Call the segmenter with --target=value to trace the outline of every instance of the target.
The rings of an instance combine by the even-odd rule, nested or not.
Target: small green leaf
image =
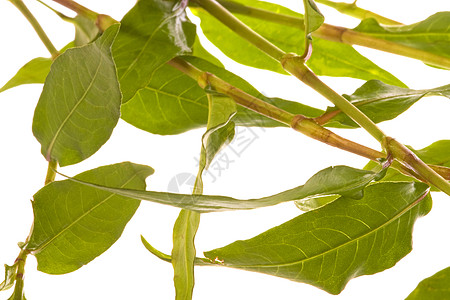
[[[416,288],[405,300],[441,300],[450,299],[450,284],[449,286],[450,278],[450,267],[438,272],[432,276],[421,281]]]
[[[450,99],[450,85],[424,90],[415,90],[389,85],[379,81],[373,80],[365,83],[351,95],[343,95],[364,113],[376,123],[393,119],[405,111],[415,103],[424,97],[429,96],[442,96]],[[330,120],[326,126],[337,127],[355,128],[359,126],[345,114],[339,113]],[[337,110],[336,106],[326,109],[330,113]]]
[[[14,87],[25,84],[44,83],[47,76],[50,71],[50,69],[52,62],[52,58],[47,58],[39,57],[34,59],[33,59],[22,67],[19,70],[0,90],[2,92]],[[71,42],[63,48],[60,52],[61,53],[70,48],[74,47],[75,43]]]
[[[72,21],[75,26],[75,46],[82,46],[91,42],[98,36],[100,32],[97,26],[93,20],[89,18],[85,17],[81,15],[77,15]]]
[[[113,25],[94,43],[78,48],[69,49],[55,60],[48,75],[40,98],[35,111],[33,122],[33,133],[41,145],[41,152],[48,161],[56,161],[62,166],[78,163],[96,152],[109,138],[118,121],[120,112],[121,96],[114,63],[110,49],[120,25]]]
[[[379,175],[375,172],[357,169],[345,166],[337,166],[335,167],[330,167],[320,171],[313,176],[303,185],[271,196],[255,199],[241,200],[224,196],[202,195],[192,195],[136,190],[117,188],[92,183],[74,178],[70,178],[75,182],[126,197],[169,205],[199,212],[216,212],[234,210],[241,210],[254,209],[274,205],[285,202],[304,199],[312,196],[341,194],[346,195],[350,198],[354,199],[356,192],[361,190],[374,179]]]
[[[140,201],[119,196],[83,185],[78,184],[70,180],[65,180],[50,183],[35,194],[33,203],[34,219],[34,224],[30,239],[24,248],[36,256],[38,263],[38,270],[50,274],[61,274],[74,271],[86,264],[101,254],[114,244],[137,209]],[[145,190],[145,178],[153,173],[153,169],[149,167],[126,162],[118,164],[100,167],[77,175],[77,179],[120,188],[129,188],[139,190]]]
[[[377,273],[389,268],[411,251],[411,242],[412,226],[417,218],[428,213],[431,208],[431,198],[426,196],[428,192],[428,186],[421,183],[377,183],[366,187],[364,198],[357,200],[344,197],[321,208],[303,214],[279,226],[273,228],[249,240],[235,242],[227,246],[203,253],[210,260],[224,266],[259,272],[313,285],[333,294],[341,293],[348,281],[358,276]]]
[[[121,29],[114,44],[113,49],[114,59],[116,63],[124,104],[128,101],[135,95],[137,91],[146,86],[150,82],[155,71],[169,60],[176,56],[190,53],[195,37],[195,26],[191,22],[187,20],[183,7],[179,6],[179,0],[168,0],[164,1],[154,0],[139,0],[135,6],[125,15],[121,22]]]
[[[15,264],[11,266],[9,266],[5,264],[5,280],[1,283],[0,284],[0,291],[4,291],[10,289],[14,284],[16,277],[17,268],[17,264]]]
[[[307,64],[316,74],[327,76],[346,76],[366,80],[377,79],[393,85],[405,86],[401,81],[363,56],[351,46],[340,43],[314,38],[314,50]],[[201,28],[206,37],[226,55],[232,59],[242,64],[279,73],[286,74],[280,64],[268,56],[256,47],[246,41],[200,8],[190,8],[201,20]],[[232,4],[267,10],[271,12],[298,18],[298,26],[284,25],[244,15],[236,13],[236,17],[284,51],[300,54],[304,53],[305,36],[303,15],[290,10],[283,6],[263,1],[243,0],[233,0]],[[245,11],[245,7],[241,8]]]
[[[177,134],[192,129],[206,126],[208,118],[208,102],[206,92],[198,86],[197,82],[183,73],[168,65],[164,65],[155,71],[149,84],[121,107],[122,119],[134,126],[152,133],[161,134]],[[246,81],[221,67],[200,58],[184,56],[183,58],[201,70],[209,72],[250,94],[256,97],[295,114],[300,114],[310,117],[316,117],[322,114],[322,110],[310,107],[297,102],[274,98],[269,98],[264,96]],[[273,127],[285,125],[268,118],[242,107],[237,107],[237,113],[233,119],[237,126],[252,126]]]
[[[450,23],[450,12],[438,12],[425,20],[411,25],[397,26],[382,26],[374,19],[367,19],[362,21],[354,30],[360,32],[379,38],[423,50],[432,53],[446,57],[450,57],[450,33],[449,29]]]
[[[312,32],[313,32],[319,28],[324,22],[325,18],[324,17],[316,5],[313,0],[303,0],[305,9],[305,30],[308,37]]]

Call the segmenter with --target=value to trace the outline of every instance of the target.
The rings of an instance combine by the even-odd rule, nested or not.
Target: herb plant
[[[379,123],[395,119],[424,97],[450,98],[450,84],[424,88],[409,87],[398,78],[363,55],[354,46],[361,46],[410,58],[426,64],[413,71],[420,78],[422,69],[436,68],[447,80],[450,67],[450,12],[438,12],[417,23],[406,25],[351,3],[341,3],[325,0],[298,0],[303,15],[279,4],[255,0],[139,0],[120,21],[71,0],[34,1],[62,20],[75,25],[75,38],[63,47],[56,47],[23,0],[8,0],[29,22],[50,54],[48,58],[33,58],[0,88],[1,98],[11,89],[24,84],[44,84],[34,111],[31,128],[47,165],[47,173],[32,197],[33,221],[29,235],[22,237],[16,259],[9,258],[0,291],[12,290],[10,299],[24,299],[27,284],[24,280],[30,255],[37,259],[37,270],[53,275],[77,272],[115,244],[142,202],[151,202],[156,226],[165,226],[173,220],[158,219],[158,210],[171,206],[181,209],[173,225],[173,249],[168,252],[158,249],[156,239],[145,234],[133,246],[163,261],[139,262],[108,270],[120,276],[134,276],[140,268],[151,271],[154,265],[172,268],[175,299],[193,299],[195,282],[194,272],[204,267],[230,268],[257,272],[290,280],[288,284],[306,283],[332,294],[340,294],[351,279],[364,275],[371,275],[392,268],[412,250],[412,234],[415,221],[429,213],[432,207],[431,191],[438,195],[450,195],[450,140],[440,139],[420,148],[404,145]],[[289,139],[302,135],[335,148],[363,158],[366,164],[356,168],[332,162],[333,166],[315,167],[315,174],[305,174],[301,165],[281,165],[303,180],[282,189],[275,185],[272,196],[248,190],[248,197],[232,197],[233,186],[220,195],[209,194],[207,176],[213,176],[214,164],[238,139],[243,130],[270,134],[270,130],[291,131],[299,131]],[[197,135],[198,169],[194,176],[182,173],[174,177],[167,191],[157,191],[151,187],[154,168],[138,163],[118,160],[86,169],[85,162],[112,138],[117,123],[124,121],[141,130],[135,132],[152,141],[152,148],[160,147],[165,139],[180,138],[201,130],[201,139]],[[195,237],[202,219],[225,212],[262,209],[275,214],[279,205],[289,205],[290,218],[263,230],[251,237],[227,243],[200,253],[196,250]],[[286,79],[290,75],[317,93],[318,104],[325,99],[331,103],[327,106],[301,103],[302,94],[294,100],[266,96],[243,78],[227,70],[219,59],[202,46],[208,40],[236,63],[281,74]],[[450,273],[446,268],[412,288],[407,299],[450,299]],[[362,21],[353,29],[328,24],[316,3],[323,4]],[[353,92],[342,95],[330,87],[325,76],[358,79],[363,83]],[[343,138],[343,133],[362,130],[374,139],[368,148],[360,138]],[[283,153],[269,153],[257,168],[244,171],[251,178],[253,172],[265,172],[265,166]],[[189,147],[188,143],[164,151],[166,163]],[[216,295],[209,295],[208,299],[219,299],[221,289],[233,289],[233,284],[218,282]],[[179,191],[180,182],[192,185],[191,194]],[[437,132],[419,118],[417,122],[427,132]],[[224,213],[223,224],[234,222],[235,215]],[[327,154],[317,153],[308,160],[319,160]],[[295,150],[301,155],[307,151],[305,145]],[[241,139],[233,150],[247,142]],[[7,176],[16,170],[3,169]],[[160,298],[170,298],[171,290]],[[198,19],[198,27],[189,19]],[[283,175],[267,173],[266,177]]]

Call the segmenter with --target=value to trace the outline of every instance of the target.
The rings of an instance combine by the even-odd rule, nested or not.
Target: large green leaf
[[[432,276],[421,281],[416,288],[405,300],[441,300],[450,299],[450,284],[449,286],[450,278],[450,267],[438,272]]]
[[[52,58],[47,58],[40,57],[33,59],[27,63],[22,67],[19,70],[4,86],[0,88],[0,93],[14,87],[25,84],[44,83],[47,76],[50,71],[50,69],[52,62]],[[60,52],[61,53],[70,48],[74,47],[75,43],[71,42],[63,48]]]
[[[431,207],[431,198],[422,199],[428,194],[428,186],[421,183],[378,183],[366,187],[364,198],[357,200],[344,197],[321,208],[303,214],[279,226],[273,228],[249,240],[235,242],[222,248],[205,252],[205,256],[214,262],[224,266],[259,272],[313,285],[333,294],[339,294],[350,279],[358,276],[377,273],[393,266],[412,249],[411,237],[413,224],[418,217],[427,214]]]
[[[423,50],[446,57],[450,57],[450,12],[438,12],[425,20],[411,25],[397,26],[382,26],[374,19],[367,19],[362,21],[354,30],[379,38]]]
[[[131,99],[136,93],[140,89],[145,87],[150,81],[154,71],[174,57],[180,55],[190,53],[195,36],[195,25],[186,19],[184,8],[180,6],[178,0],[168,0],[164,1],[154,0],[139,0],[135,6],[125,15],[121,22],[121,29],[114,44],[113,49],[114,58],[116,63],[124,103]]]
[[[62,274],[76,270],[89,262],[107,250],[120,237],[125,226],[140,205],[140,201],[119,196],[106,191],[101,191],[88,186],[78,184],[70,180],[66,180],[50,183],[35,194],[33,203],[34,219],[34,225],[29,241],[24,247],[37,257],[39,271],[51,274]],[[128,188],[140,190],[145,190],[145,178],[153,173],[153,169],[149,167],[126,162],[118,164],[100,167],[77,175],[77,179],[120,188]]]
[[[73,181],[126,197],[169,205],[204,213],[209,212],[217,212],[233,210],[243,210],[252,209],[275,205],[281,203],[290,201],[299,200],[312,196],[327,195],[345,195],[352,199],[361,197],[363,188],[379,175],[375,172],[362,170],[344,166],[337,166],[335,167],[330,167],[320,171],[313,176],[303,185],[271,196],[255,199],[241,200],[224,196],[202,195],[192,195],[136,190],[110,187],[92,183],[83,180],[72,178]]]
[[[183,73],[168,65],[164,65],[155,71],[148,85],[137,93],[131,100],[121,106],[122,119],[139,128],[156,134],[177,134],[192,129],[206,126],[208,115],[208,104],[206,92],[198,86],[198,82]],[[259,92],[246,81],[221,67],[200,58],[184,56],[183,58],[201,70],[212,73],[249,94],[295,114],[302,114],[309,117],[318,117],[323,111],[296,102],[275,98],[267,98]],[[236,115],[233,120],[238,126],[255,126],[272,127],[285,125],[268,118],[242,107],[238,107]]]
[[[439,166],[450,167],[450,140],[440,140],[422,149],[418,150],[414,150],[412,147],[408,146],[421,160],[428,164]],[[415,179],[407,176],[392,168],[389,168],[384,176],[380,181],[414,181]],[[363,168],[369,170],[377,164],[371,161]]]
[[[315,38],[313,54],[307,63],[317,75],[338,76],[347,76],[365,80],[378,79],[390,84],[405,86],[402,82],[386,71],[382,69],[360,54],[351,46]],[[286,74],[280,64],[240,37],[206,12],[199,8],[190,8],[201,20],[201,26],[206,37],[232,59],[240,63],[254,67]],[[227,3],[249,6],[299,18],[298,27],[284,25],[254,18],[250,15],[240,15],[238,9],[236,16],[250,27],[286,52],[292,52],[300,54],[304,52],[305,39],[305,33],[303,29],[303,16],[282,6],[262,1],[240,0],[227,1]]]
[[[78,48],[69,49],[55,60],[48,75],[40,98],[35,111],[33,122],[33,133],[42,146],[41,151],[45,158],[50,161],[56,161],[62,166],[78,163],[96,152],[109,138],[118,121],[120,112],[121,96],[114,63],[111,53],[111,47],[120,25],[113,25],[94,43]]]
[[[429,96],[443,96],[450,99],[450,84],[444,86],[431,89],[421,90],[415,90],[389,85],[376,80],[372,80],[365,83],[351,95],[343,95],[376,123],[393,119],[405,111],[415,103],[424,97]],[[327,126],[354,128],[359,126],[343,113],[339,113],[330,120]],[[330,107],[327,112],[337,111],[337,107]]]

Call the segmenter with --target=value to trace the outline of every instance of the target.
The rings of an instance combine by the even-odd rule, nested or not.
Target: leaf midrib
[[[77,109],[86,98],[89,92],[92,88],[94,83],[97,78],[101,66],[103,61],[103,55],[99,55],[99,62],[96,70],[92,79],[84,93],[77,102],[58,128],[51,141],[48,147],[46,155],[46,159],[50,161],[51,159],[51,153],[53,149],[53,147],[57,139],[63,128],[68,121]]]

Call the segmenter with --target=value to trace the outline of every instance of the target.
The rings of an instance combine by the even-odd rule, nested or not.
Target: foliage
[[[5,265],[5,279],[0,285],[1,292],[15,287],[10,299],[24,299],[25,258],[30,255],[36,256],[38,270],[48,274],[66,274],[79,269],[109,249],[119,238],[143,200],[182,209],[173,227],[173,248],[170,256],[159,251],[142,237],[143,244],[150,252],[173,266],[176,299],[193,299],[196,266],[228,267],[263,273],[313,285],[332,294],[339,294],[352,278],[381,272],[392,267],[412,250],[413,228],[416,218],[427,215],[432,205],[430,190],[450,195],[450,140],[439,140],[420,150],[405,146],[381,131],[377,124],[396,118],[425,96],[450,97],[450,85],[424,89],[407,88],[404,83],[353,48],[353,43],[421,60],[428,65],[450,70],[450,12],[439,12],[413,25],[402,25],[366,11],[372,18],[364,19],[354,30],[323,23],[326,19],[313,0],[303,0],[304,15],[277,4],[254,0],[139,0],[120,22],[69,0],[55,1],[77,12],[73,19],[52,8],[62,19],[75,25],[75,39],[58,52],[22,0],[10,0],[31,24],[51,54],[51,58],[36,58],[27,63],[0,89],[0,93],[25,84],[43,84],[42,93],[35,108],[32,131],[49,166],[44,186],[32,196],[33,224],[29,235],[20,245],[21,251],[12,266]],[[235,137],[236,127],[289,127],[319,141],[372,160],[362,169],[339,165],[326,168],[316,173],[302,185],[268,196],[243,200],[228,196],[203,194],[203,177],[219,154]],[[57,168],[80,163],[96,153],[110,138],[119,119],[152,134],[174,135],[198,128],[205,128],[199,147],[199,166],[191,194],[146,190],[146,178],[154,172],[149,166],[126,162],[97,167],[72,177],[59,173]],[[236,241],[223,247],[204,252],[203,257],[196,257],[195,238],[203,213],[256,209],[294,201],[297,216],[250,239]],[[229,58],[248,66],[294,76],[333,103],[327,108],[312,107],[293,100],[265,96],[244,79],[227,70],[220,60],[203,47],[200,31]],[[448,268],[420,283],[407,299],[449,299]],[[378,151],[339,136],[328,128],[354,129],[360,127],[379,141],[383,151]],[[352,94],[339,95],[316,76],[352,77],[366,81]],[[200,19],[200,27],[195,26],[188,17],[188,10]],[[353,4],[353,15],[364,12]],[[338,7],[343,4],[316,1]],[[54,181],[57,173],[66,179]]]

